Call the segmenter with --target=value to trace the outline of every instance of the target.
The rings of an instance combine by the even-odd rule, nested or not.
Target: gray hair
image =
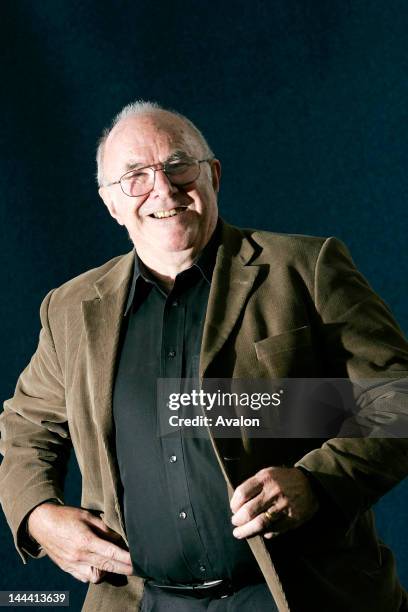
[[[196,137],[198,142],[202,146],[204,156],[209,157],[215,156],[201,131],[186,117],[176,111],[162,107],[157,103],[152,101],[136,100],[123,108],[114,118],[110,126],[104,129],[98,142],[96,155],[97,171],[96,177],[99,188],[104,185],[103,166],[103,159],[105,143],[112,129],[122,120],[130,116],[157,113],[162,111],[171,113],[183,121]]]

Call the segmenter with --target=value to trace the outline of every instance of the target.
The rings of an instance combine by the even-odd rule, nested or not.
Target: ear
[[[100,187],[98,191],[99,195],[108,209],[111,216],[116,220],[118,224],[123,226],[124,224],[115,206],[115,204],[108,189],[105,187]]]
[[[213,159],[211,165],[212,183],[215,193],[218,193],[219,191],[221,175],[221,164],[219,160],[217,159]]]

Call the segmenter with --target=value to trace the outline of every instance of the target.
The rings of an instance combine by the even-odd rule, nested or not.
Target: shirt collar
[[[216,258],[218,247],[220,243],[221,233],[221,223],[219,218],[217,225],[209,241],[199,256],[190,269],[196,267],[208,283],[211,284],[212,276],[215,265]],[[124,316],[127,315],[135,297],[137,281],[140,276],[147,282],[154,282],[154,278],[138,255],[136,249],[134,249],[134,262],[133,275],[129,290]]]

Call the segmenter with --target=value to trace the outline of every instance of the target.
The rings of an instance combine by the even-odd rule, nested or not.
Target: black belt
[[[154,587],[161,589],[167,592],[176,595],[190,596],[196,598],[203,598],[207,597],[216,598],[225,598],[233,594],[237,590],[229,580],[223,579],[200,583],[186,584],[162,584],[152,581],[148,581],[148,585]]]

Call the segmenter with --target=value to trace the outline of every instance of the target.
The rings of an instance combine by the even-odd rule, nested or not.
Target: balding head
[[[139,100],[125,106],[114,118],[110,126],[104,130],[101,137],[98,142],[96,159],[97,163],[97,177],[98,187],[102,186],[112,179],[105,173],[104,158],[105,146],[109,143],[118,132],[129,126],[129,122],[136,124],[136,122],[131,121],[137,118],[143,122],[143,117],[147,120],[159,122],[169,130],[177,129],[180,135],[183,135],[191,141],[197,148],[197,155],[203,157],[213,157],[214,155],[209,145],[201,131],[185,116],[175,111],[163,108],[155,102]]]

